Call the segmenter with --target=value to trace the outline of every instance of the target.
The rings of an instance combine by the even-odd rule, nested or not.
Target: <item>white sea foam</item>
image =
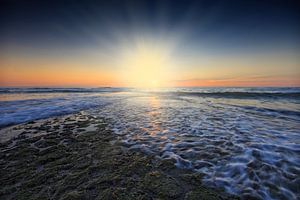
[[[162,159],[174,159],[176,167],[191,168],[204,174],[204,182],[210,186],[223,188],[228,192],[240,195],[246,199],[251,196],[263,199],[296,199],[300,196],[298,187],[300,171],[300,131],[300,116],[295,104],[290,102],[286,99],[257,99],[221,98],[190,96],[183,97],[170,95],[140,93],[107,106],[95,112],[102,116],[110,118],[112,122],[111,127],[119,133],[129,147],[156,154]],[[256,107],[250,110],[249,106]]]
[[[47,98],[38,97],[32,99],[32,95],[29,97],[21,97],[21,100],[5,101],[0,101],[0,128],[5,126],[12,125],[39,119],[48,118],[54,116],[64,115],[95,107],[107,105],[108,101],[103,98],[99,99],[97,95],[86,95],[68,94],[69,95],[62,94],[59,95],[52,95]]]

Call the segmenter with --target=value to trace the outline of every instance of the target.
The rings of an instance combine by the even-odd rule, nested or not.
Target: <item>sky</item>
[[[261,86],[287,87],[300,86],[300,1],[284,0],[185,0],[169,0],[153,1],[133,0],[129,1],[113,0],[107,1],[45,0],[41,1],[33,0],[0,0],[0,87],[100,87],[104,86],[117,87],[155,87],[236,86],[240,87]]]

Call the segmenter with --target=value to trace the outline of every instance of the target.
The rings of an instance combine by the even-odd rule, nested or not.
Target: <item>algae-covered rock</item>
[[[84,197],[80,192],[76,191],[73,191],[69,192],[63,195],[60,199],[61,200],[81,200],[85,199]]]
[[[128,200],[130,199],[129,196],[124,188],[109,188],[107,189],[106,189],[100,193],[100,194],[97,198],[97,200],[106,200],[117,199],[115,200],[120,199],[124,199],[124,200],[128,199]]]
[[[176,180],[169,176],[158,171],[152,171],[154,172],[150,172],[145,176],[144,181],[144,188],[162,197],[172,197],[174,198],[180,196],[182,193],[182,189],[176,181]]]
[[[159,165],[159,167],[163,170],[172,170],[176,169],[175,162],[173,159],[165,159],[161,161]]]
[[[206,189],[201,188],[197,188],[199,189],[196,189],[187,193],[186,194],[184,199],[187,200],[216,200],[220,199],[216,194],[212,193]]]
[[[188,174],[183,174],[179,175],[180,178],[185,181],[192,184],[197,185],[201,185],[202,181],[202,177],[203,175],[199,173],[186,173]]]
[[[107,189],[100,193],[100,195],[95,199],[100,200],[134,200],[151,200],[152,198],[146,194],[138,191],[130,191],[126,190],[126,188],[117,187],[113,187],[108,189]]]
[[[106,121],[80,113],[75,115],[41,121],[37,127],[35,123],[25,124],[15,130],[26,129],[26,133],[12,140],[0,144],[0,199],[52,199],[71,200],[88,199],[107,199],[111,200],[120,199],[124,200],[177,199],[226,199],[226,195],[221,197],[220,193],[204,187],[201,183],[202,175],[188,170],[177,169],[174,164],[174,160],[160,160],[152,156],[147,156],[139,152],[132,151],[124,146],[122,142],[106,127]]]

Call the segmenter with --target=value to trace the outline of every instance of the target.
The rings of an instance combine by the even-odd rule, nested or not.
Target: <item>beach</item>
[[[103,118],[96,118],[84,112],[75,114],[35,121],[6,128],[1,130],[0,163],[1,172],[0,181],[0,199],[190,199],[230,199],[237,198],[227,195],[222,190],[210,189],[202,185],[201,180],[202,175],[191,170],[177,169],[172,160],[161,160],[152,156],[148,156],[138,151],[130,150],[121,144],[120,140],[107,127],[107,121]]]

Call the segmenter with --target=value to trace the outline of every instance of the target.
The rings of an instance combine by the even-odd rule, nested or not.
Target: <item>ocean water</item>
[[[49,117],[67,114],[84,110],[92,115],[106,117],[110,120],[109,128],[113,130],[128,148],[138,150],[148,154],[152,154],[162,159],[173,159],[177,167],[193,169],[203,174],[203,181],[206,185],[223,189],[230,193],[239,195],[246,200],[249,196],[261,199],[300,199],[300,88],[172,88],[158,89],[102,88],[91,89],[73,88],[1,88],[0,93],[0,128],[16,124]]]

